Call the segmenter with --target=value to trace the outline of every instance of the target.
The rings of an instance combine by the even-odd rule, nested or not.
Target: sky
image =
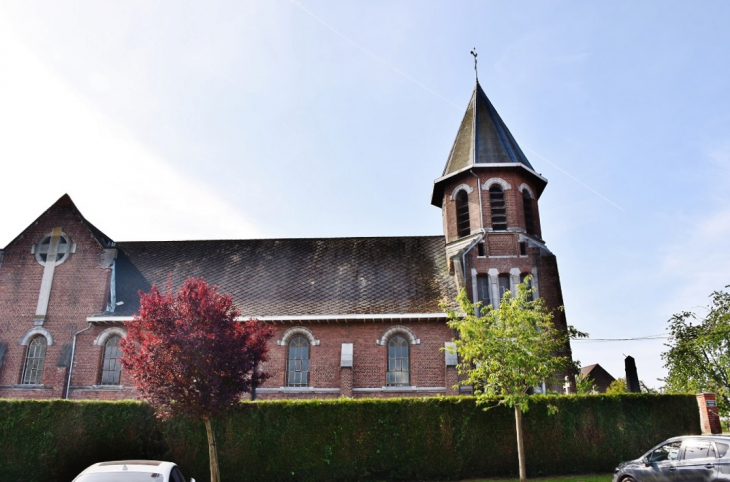
[[[680,310],[705,314],[710,294],[730,284],[730,98],[727,94],[730,71],[730,3],[721,1],[611,2],[557,1],[301,0],[44,2],[3,0],[0,4],[0,163],[3,179],[0,197],[0,247],[6,245],[65,192],[69,194],[85,217],[116,241],[145,240],[442,235],[441,210],[429,204],[434,180],[441,175],[474,85],[472,48],[477,48],[480,83],[536,170],[550,181],[539,201],[543,238],[557,256],[568,322],[591,335],[589,340],[573,343],[574,357],[584,365],[599,363],[615,377],[624,376],[624,356],[634,356],[640,378],[650,387],[661,387],[667,320]]]

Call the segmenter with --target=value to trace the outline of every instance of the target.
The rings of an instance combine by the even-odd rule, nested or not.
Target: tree
[[[461,383],[473,386],[479,403],[488,403],[487,409],[495,406],[495,398],[500,397],[496,405],[502,404],[514,408],[518,451],[520,481],[526,481],[526,467],[522,430],[522,413],[528,410],[530,401],[529,390],[554,377],[559,371],[573,367],[570,358],[560,354],[565,352],[569,337],[567,333],[557,329],[552,322],[553,315],[546,309],[543,299],[531,300],[532,294],[528,284],[529,280],[517,286],[517,292],[514,296],[507,292],[497,308],[471,303],[463,289],[456,300],[461,311],[454,310],[442,302],[442,307],[448,315],[448,325],[457,331],[458,337],[454,340],[459,357],[458,372],[466,377]],[[570,332],[583,335],[571,328]]]
[[[669,349],[661,354],[669,374],[665,380],[667,392],[713,392],[717,394],[718,410],[724,417],[730,414],[730,293],[723,291],[714,291],[711,296],[711,305],[707,307],[708,312],[704,319],[699,319],[694,312],[683,312],[673,315],[669,321],[670,338],[666,345]]]
[[[585,375],[581,373],[578,373],[575,378],[576,382],[576,394],[581,395],[588,395],[597,393],[597,389],[595,384],[593,380],[589,375]]]
[[[165,292],[160,292],[154,285],[149,293],[140,293],[140,309],[133,321],[125,323],[128,335],[120,344],[123,350],[122,367],[129,372],[142,397],[155,407],[160,417],[164,418],[179,415],[200,419],[204,422],[208,439],[211,476],[211,482],[219,482],[220,478],[214,434],[211,419],[239,402],[244,394],[267,377],[258,367],[266,359],[267,341],[272,335],[271,328],[254,320],[244,322],[236,321],[241,313],[234,307],[231,296],[218,294],[216,286],[210,286],[202,279],[188,278],[178,292],[174,293],[170,283]]]
[[[628,393],[628,387],[627,389],[626,379],[621,377],[621,378],[616,379],[610,383],[605,393],[608,395],[614,395]]]

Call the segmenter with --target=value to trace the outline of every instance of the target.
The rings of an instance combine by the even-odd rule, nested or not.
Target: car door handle
[[[705,468],[710,469],[714,468],[714,464],[709,463],[705,465]]]
[[[670,466],[669,469],[670,471],[674,471],[676,470],[676,466]]]

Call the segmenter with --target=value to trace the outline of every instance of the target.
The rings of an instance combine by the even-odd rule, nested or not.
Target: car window
[[[104,472],[102,473],[94,473],[82,475],[73,480],[76,482],[150,482],[161,481],[164,479],[162,474],[158,473],[142,472]]]
[[[719,458],[723,457],[727,454],[728,450],[730,447],[730,445],[722,443],[716,442],[715,441],[716,448],[717,446],[717,453]]]
[[[172,471],[171,472],[171,478],[172,482],[186,482],[186,481],[179,469],[177,467],[173,467]]]
[[[689,440],[685,442],[684,460],[689,460],[701,458],[715,457],[715,453],[714,448],[710,441]]]
[[[652,462],[658,462],[670,460],[677,460],[679,454],[679,450],[681,446],[681,442],[678,441],[665,444],[659,447],[652,452],[649,459]]]

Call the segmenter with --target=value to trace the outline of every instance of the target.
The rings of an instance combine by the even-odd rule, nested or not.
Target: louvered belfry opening
[[[523,194],[523,202],[525,222],[525,228],[528,234],[535,234],[535,230],[534,215],[532,198],[527,190],[525,189],[522,194]]]
[[[460,190],[456,197],[456,209],[457,231],[458,236],[461,237],[468,236],[470,232],[469,207],[468,202],[468,195],[465,190]]]
[[[496,184],[489,188],[490,205],[491,213],[492,229],[496,231],[503,231],[507,229],[507,223],[506,208],[504,194],[502,187]]]

